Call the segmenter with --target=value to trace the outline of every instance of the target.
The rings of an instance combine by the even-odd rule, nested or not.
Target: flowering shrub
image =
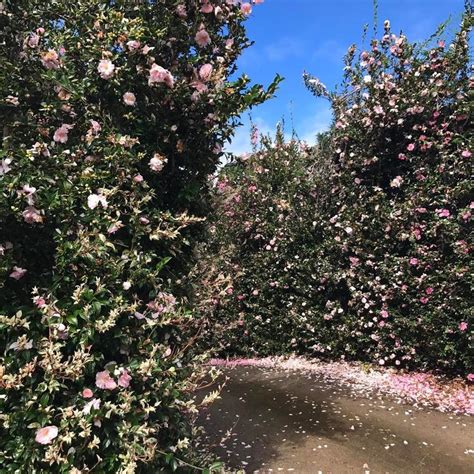
[[[205,207],[206,176],[215,170],[224,141],[230,137],[239,113],[271,95],[276,83],[265,92],[260,86],[249,87],[245,76],[228,81],[240,52],[248,45],[243,24],[247,9],[228,1],[127,1],[81,0],[74,1],[6,0],[0,3],[0,111],[3,139],[0,155],[0,409],[0,462],[3,472],[124,472],[173,470],[188,459],[196,404],[192,393],[201,381],[203,357],[192,348],[201,324],[183,305],[178,277],[185,266],[194,225],[203,219],[193,216]]]
[[[393,34],[387,21],[382,39],[372,41],[367,51],[351,47],[346,58],[344,89],[339,93],[330,93],[318,79],[305,74],[305,82],[313,93],[331,100],[335,121],[329,133],[321,137],[317,148],[309,151],[299,143],[278,141],[225,167],[218,177],[215,196],[220,210],[210,231],[218,263],[208,267],[206,279],[215,274],[213,290],[208,296],[214,303],[213,316],[222,326],[221,352],[271,354],[296,351],[321,356],[366,360],[385,366],[429,368],[459,374],[471,381],[473,368],[468,344],[472,333],[470,294],[472,276],[470,223],[473,204],[469,179],[471,166],[472,135],[469,128],[469,99],[474,82],[468,75],[468,33],[471,16],[468,12],[458,33],[449,46],[443,40],[419,46],[410,44],[405,36]]]

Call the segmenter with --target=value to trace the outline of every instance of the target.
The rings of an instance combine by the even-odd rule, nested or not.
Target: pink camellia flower
[[[136,183],[140,183],[143,182],[143,178],[144,179],[142,175],[140,174],[138,174],[133,177],[133,181]]]
[[[118,381],[118,385],[124,388],[128,388],[131,380],[132,378],[126,369],[120,374]]]
[[[381,316],[384,318],[388,318],[389,316],[389,315],[388,311],[384,310],[381,311]]]
[[[93,393],[91,389],[88,388],[84,388],[82,392],[82,397],[86,399],[91,398],[93,397]]]
[[[409,260],[410,265],[414,265],[413,266],[417,265],[419,261],[418,260],[417,258],[413,257]]]
[[[51,443],[52,440],[57,437],[58,433],[58,429],[56,426],[52,425],[50,426],[46,426],[40,429],[36,432],[36,436],[35,438],[36,442],[37,442],[41,444],[47,444]]]
[[[51,49],[47,52],[42,54],[41,61],[44,67],[48,69],[58,69],[60,66],[60,62],[58,53],[55,50]]]
[[[13,269],[13,271],[9,276],[17,281],[24,277],[24,276],[27,272],[27,270],[20,267],[14,266]]]
[[[195,40],[199,47],[203,48],[207,46],[211,43],[211,39],[203,24],[201,24],[199,29],[195,36]]]
[[[100,123],[94,120],[90,120],[91,126],[91,130],[90,128],[91,133],[96,134],[98,134],[102,129]]]
[[[374,107],[374,111],[375,113],[380,115],[384,114],[384,110],[383,110],[382,106],[378,105]]]
[[[407,150],[409,151],[413,151],[415,148],[415,144],[411,143],[407,145]]]
[[[450,215],[450,211],[447,209],[436,209],[436,211],[435,211],[438,215],[440,217],[449,217]]]
[[[43,297],[39,296],[35,296],[33,299],[34,304],[39,308],[44,308],[42,307],[46,306],[46,301]]]
[[[351,265],[352,266],[356,266],[358,265],[360,261],[359,262],[359,258],[351,256],[349,258]]]
[[[150,70],[148,83],[150,86],[156,83],[162,83],[166,84],[169,88],[173,88],[174,84],[174,79],[171,73],[166,69],[156,64],[153,64]]]
[[[252,10],[252,7],[250,3],[242,3],[241,8],[242,13],[247,16],[251,14]]]
[[[186,18],[187,16],[186,6],[183,4],[181,4],[176,7],[176,11],[177,15],[181,18]]]
[[[27,43],[30,48],[35,48],[38,46],[40,38],[38,34],[34,33],[32,33],[29,37]]]
[[[460,331],[464,332],[465,331],[467,330],[468,326],[467,322],[463,321],[461,323],[460,321],[458,328],[459,326]]]
[[[434,290],[432,287],[427,287],[429,288],[426,288],[425,292],[428,296],[429,295],[433,294]]]
[[[474,382],[474,373],[471,373],[467,375],[467,380],[471,382]]]
[[[73,126],[68,124],[63,124],[62,126],[57,129],[56,130],[53,136],[53,140],[56,142],[61,143],[67,143],[68,139],[68,135],[69,131],[73,128]]]
[[[203,13],[207,13],[205,14],[212,13],[213,9],[213,8],[212,4],[209,3],[209,0],[201,0],[202,6],[200,10]]]
[[[466,158],[470,158],[472,154],[469,150],[465,150],[461,153],[462,157]]]
[[[155,172],[160,172],[164,167],[167,162],[167,158],[157,153],[153,156],[154,157],[150,159],[149,164],[150,169]]]
[[[207,85],[200,81],[193,81],[191,84],[192,87],[196,89],[196,93],[202,93],[207,92],[208,88]]]
[[[130,106],[134,106],[136,103],[136,95],[131,92],[126,92],[123,96],[123,100],[126,105]]]
[[[29,185],[30,184],[25,184],[20,192],[22,194],[29,196],[33,195],[36,191],[36,188]]]
[[[42,223],[43,221],[43,217],[38,209],[37,210],[34,206],[30,205],[23,211],[22,215],[26,223],[31,224],[38,223]]]
[[[113,380],[108,371],[101,371],[96,374],[96,386],[99,388],[109,390],[114,390],[117,386],[116,382]]]
[[[427,304],[429,300],[427,297],[422,297],[421,296],[420,301],[422,304]]]
[[[130,51],[134,51],[140,48],[140,42],[136,40],[131,40],[126,43],[126,44]]]
[[[208,81],[209,80],[213,70],[213,66],[209,63],[204,65],[199,69],[199,75],[200,79],[204,81]]]
[[[155,47],[151,47],[147,45],[145,45],[142,49],[142,54],[145,55],[146,55],[151,51],[155,49]]]
[[[115,66],[111,61],[107,59],[99,60],[99,64],[97,69],[100,74],[100,78],[107,80],[111,78],[114,74]]]

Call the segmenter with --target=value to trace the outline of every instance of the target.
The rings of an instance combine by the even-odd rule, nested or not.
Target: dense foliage
[[[0,156],[0,441],[0,472],[155,472],[177,468],[180,457],[187,460],[192,416],[197,410],[192,390],[199,386],[203,359],[192,347],[201,323],[179,302],[179,278],[185,265],[183,252],[193,239],[192,226],[201,219],[192,216],[204,209],[207,175],[215,171],[224,141],[231,135],[239,113],[270,96],[259,86],[249,87],[245,75],[230,82],[238,55],[249,44],[242,23],[251,5],[227,1],[123,0],[5,0],[0,3],[0,116],[4,134]]]
[[[305,74],[306,86],[317,96],[331,100],[335,123],[313,150],[295,141],[284,144],[281,133],[273,144],[264,139],[262,148],[225,166],[219,175],[214,195],[218,211],[209,230],[211,260],[205,268],[201,298],[213,304],[210,315],[218,325],[215,344],[223,354],[269,354],[295,352],[323,357],[357,359],[386,366],[438,369],[472,378],[473,360],[469,347],[472,330],[472,252],[471,215],[474,205],[470,183],[472,139],[470,119],[474,81],[469,76],[468,34],[472,17],[467,12],[459,32],[449,45],[436,37],[421,45],[410,44],[405,36],[392,34],[388,20],[381,40],[371,40],[368,50],[349,49],[345,63],[345,79],[341,93],[330,93],[318,79]]]

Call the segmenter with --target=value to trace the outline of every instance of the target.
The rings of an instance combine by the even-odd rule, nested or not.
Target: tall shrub
[[[368,50],[348,49],[342,93],[330,93],[318,79],[306,74],[305,81],[311,91],[331,101],[335,123],[313,152],[301,151],[299,144],[278,144],[255,153],[243,162],[230,165],[221,172],[215,195],[221,209],[213,229],[221,263],[214,269],[220,292],[213,295],[215,320],[224,321],[222,350],[228,353],[252,351],[262,354],[296,351],[326,357],[341,357],[369,361],[385,366],[430,368],[469,377],[474,364],[469,349],[472,319],[471,215],[473,206],[470,182],[472,139],[470,120],[473,81],[469,74],[468,36],[472,15],[467,10],[460,29],[450,45],[435,37],[423,45],[411,44],[403,34],[395,35],[386,21],[383,38],[371,40]]]
[[[259,85],[249,88],[246,76],[229,80],[241,50],[248,45],[243,25],[246,9],[227,1],[201,1],[51,0],[8,0],[0,2],[0,109],[3,137],[0,159],[0,459],[1,472],[153,472],[174,469],[187,454],[192,429],[191,416],[196,410],[192,391],[199,385],[201,357],[191,348],[201,324],[175,297],[182,264],[167,264],[172,255],[176,261],[192,237],[193,212],[202,212],[207,175],[215,170],[224,141],[230,137],[239,112],[269,96]]]

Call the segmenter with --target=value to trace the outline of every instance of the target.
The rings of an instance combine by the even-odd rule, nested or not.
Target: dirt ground
[[[228,464],[229,473],[243,468],[246,473],[274,473],[282,472],[326,474],[331,473],[431,473],[448,473],[453,474],[474,473],[474,423],[471,417],[443,413],[401,404],[369,394],[365,396],[351,394],[349,388],[325,380],[313,374],[252,367],[239,367],[224,370],[229,379],[220,399],[203,414],[203,422],[209,434],[217,455]]]

